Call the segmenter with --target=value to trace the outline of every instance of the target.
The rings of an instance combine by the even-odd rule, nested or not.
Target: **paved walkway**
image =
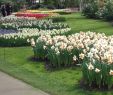
[[[27,85],[27,84],[20,81],[11,77],[8,75],[1,72],[0,73],[0,95],[50,95],[48,94],[47,94],[44,92],[40,90],[34,88],[29,85]]]

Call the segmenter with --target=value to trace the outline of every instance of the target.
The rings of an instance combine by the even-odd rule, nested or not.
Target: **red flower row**
[[[40,18],[44,18],[49,16],[49,14],[39,14],[27,13],[18,13],[16,14],[15,15],[15,16],[20,17],[31,17]]]

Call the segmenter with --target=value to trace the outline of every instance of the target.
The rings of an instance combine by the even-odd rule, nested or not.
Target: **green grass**
[[[67,21],[66,21],[71,28],[72,28],[72,33],[83,31],[85,32],[90,31],[94,32],[105,33],[107,35],[113,35],[113,27],[111,23],[110,22],[106,22],[101,20],[88,19],[83,16],[79,13],[74,13],[76,14],[67,15],[62,17],[66,17]]]
[[[110,92],[106,92],[88,91],[80,88],[79,83],[78,81],[80,80],[82,76],[81,69],[79,67],[66,69],[57,70],[52,72],[48,71],[46,71],[44,66],[44,62],[33,62],[28,60],[28,58],[32,55],[33,55],[32,51],[30,47],[20,47],[18,48],[5,48],[5,57],[6,59],[4,61],[4,49],[2,48],[0,48],[0,57],[2,60],[1,59],[0,70],[1,70],[17,78],[30,84],[35,87],[52,94],[53,95],[105,95],[103,94],[107,93],[107,95],[112,95],[113,92],[109,91]]]
[[[80,67],[64,69],[62,69],[50,72],[51,71],[46,71],[44,66],[44,62],[33,62],[27,59],[33,55],[32,48],[30,47],[19,47],[17,48],[5,48],[5,55],[4,52],[4,48],[0,48],[0,70],[7,73],[12,76],[17,78],[33,86],[49,93],[53,95],[112,95],[113,91],[90,91],[82,89],[79,84],[79,80],[82,78],[82,74],[81,69]],[[76,14],[66,15],[67,22],[70,26],[72,29],[72,33],[81,31],[86,31],[90,30],[98,32],[103,32],[107,34],[107,35],[111,35],[113,32],[113,28],[110,23],[102,21],[96,20],[87,19],[79,14],[77,12]]]

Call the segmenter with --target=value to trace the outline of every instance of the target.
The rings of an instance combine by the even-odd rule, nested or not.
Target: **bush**
[[[63,15],[71,14],[71,12],[60,11],[62,12],[57,12],[58,14]]]
[[[97,2],[92,2],[91,4],[91,2],[87,4],[86,5],[83,10],[84,17],[85,16],[89,18],[97,18],[101,19],[101,18],[109,21],[113,20],[113,1],[109,0],[108,1],[107,0],[104,6],[104,7],[99,8],[101,7],[99,7]]]
[[[54,18],[51,18],[55,24],[57,22],[62,22],[66,21],[66,18],[64,17],[52,17]]]
[[[32,5],[28,8],[31,9],[36,9],[40,8],[40,5],[39,4],[36,4]]]
[[[113,20],[113,2],[112,1],[108,1],[103,9],[103,18],[109,21]]]
[[[103,8],[99,8],[99,10],[95,13],[96,17],[96,18],[101,19],[103,18],[103,10],[104,12]]]
[[[83,15],[89,18],[98,18],[96,14],[96,13],[98,10],[99,9],[98,6],[97,2],[91,2],[93,3],[88,3],[84,8],[82,13],[85,14]]]
[[[3,47],[12,47],[25,46],[29,46],[31,44],[27,43],[27,38],[21,39],[23,38],[19,38],[15,39],[17,37],[8,39],[2,38],[0,38],[0,46]]]

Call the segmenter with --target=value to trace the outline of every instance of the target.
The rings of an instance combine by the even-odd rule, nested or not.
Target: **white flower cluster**
[[[2,26],[0,26],[5,32],[4,34],[3,31],[0,35],[0,39],[2,40],[0,43],[5,44],[7,39],[10,39],[9,42],[14,41],[14,43],[16,43],[15,40],[23,40],[25,44],[25,40],[28,38],[30,39],[32,37],[38,38],[41,35],[61,35],[66,33],[70,31],[71,30],[68,26],[67,24],[57,23],[52,23],[54,22],[50,19],[45,19],[41,20],[40,18],[40,20],[35,18],[23,17],[17,17],[12,15],[10,16],[0,18],[0,25]],[[12,30],[16,31],[15,32],[15,33],[13,32],[12,34]],[[7,32],[6,34],[7,31],[6,32],[5,30],[8,30],[8,34]],[[11,29],[11,33],[10,31]]]
[[[95,37],[94,40],[94,42],[85,55],[87,55],[85,56],[89,59],[89,63],[87,63],[88,70],[95,70],[96,73],[98,73],[103,69],[101,67],[95,68],[95,64],[100,64],[98,63],[103,64],[107,64],[105,65],[110,66],[108,70],[109,74],[112,75],[113,75],[113,71],[111,67],[112,67],[113,61],[113,36],[106,37],[105,35],[98,35],[98,38]],[[110,72],[109,70],[110,68]]]
[[[39,56],[39,52],[45,51],[45,55],[41,56],[41,57],[45,58],[45,57],[51,62],[49,63],[53,65],[51,66],[58,66],[56,67],[65,66],[72,66],[72,64],[81,63],[82,67],[84,81],[91,87],[92,85],[96,84],[99,88],[107,86],[107,87],[111,88],[113,84],[112,75],[113,77],[113,36],[108,36],[108,37],[104,34],[102,34],[88,31],[90,32],[83,33],[85,32],[82,32],[78,33],[67,36],[58,36],[44,35],[40,36],[36,41],[34,39],[31,43],[32,47],[33,45],[34,54],[35,56]],[[40,44],[41,42],[41,46]]]
[[[67,24],[57,23],[52,23],[54,22],[50,19],[45,19],[41,20],[34,18],[22,17],[10,16],[6,16],[8,17],[0,18],[0,23],[3,29],[4,28],[8,28],[6,29],[10,28],[14,29],[23,28],[31,28],[29,27],[34,28],[36,28],[45,30],[49,29],[48,30],[52,29],[50,30],[55,29],[69,28],[68,27],[68,25]]]
[[[0,20],[1,22],[0,23],[5,23],[9,22],[9,23],[18,21],[31,20],[31,21],[34,20],[38,20],[36,18],[32,17],[28,18],[30,17],[17,17],[13,15],[9,15],[11,16],[1,17]]]
[[[36,28],[21,28],[23,29],[18,29],[19,32],[15,33],[4,34],[0,34],[0,39],[3,39],[1,38],[6,39],[24,39],[32,37],[38,37],[42,35],[57,35],[64,34],[70,31],[71,29],[70,28],[60,29],[56,30],[58,29],[48,30],[40,30]]]
[[[96,36],[93,40],[94,40],[92,45],[89,49],[89,50],[86,55],[89,59],[90,58],[91,61],[92,59],[95,63],[95,59],[96,60],[103,62],[108,63],[108,65],[113,63],[113,36],[110,36],[108,37],[103,34],[104,35],[99,34],[97,38]]]
[[[75,61],[79,59],[84,59],[85,54],[84,54],[81,52],[84,51],[84,53],[88,52],[86,51],[89,50],[89,46],[93,43],[94,43],[93,41],[93,37],[97,35],[96,34],[92,32],[89,32],[85,33],[81,32],[79,33],[74,34],[67,36],[69,37],[63,36],[56,36],[52,37],[51,35],[43,35],[39,37],[36,41],[36,47],[34,48],[38,48],[37,45],[38,44],[41,42],[44,43],[42,48],[45,50],[46,49],[52,49],[50,50],[54,51],[54,55],[61,55],[59,54],[66,55],[68,53],[69,56],[72,56],[73,61]],[[76,54],[78,51],[78,55]]]
[[[70,52],[74,49],[76,48],[77,49],[83,49],[83,50],[85,53],[88,49],[89,51],[89,46],[93,44],[94,42],[94,41],[93,37],[98,35],[94,34],[96,33],[91,32],[87,32],[85,33],[81,32],[79,33],[74,34],[67,36],[69,37],[63,36],[56,36],[52,37],[49,35],[44,35],[38,38],[36,42],[39,43],[37,42],[42,41],[46,43],[45,45],[51,45],[51,47],[57,48],[61,50],[59,51],[66,50]]]
[[[49,35],[44,35],[38,38],[36,42],[38,45],[38,41],[39,43],[40,41],[46,43],[43,46],[45,50],[45,47],[52,47],[50,48],[56,52],[56,54],[60,54],[61,52],[66,50],[66,51],[70,53],[70,54],[74,52],[74,50],[81,51],[82,49],[82,55],[81,52],[77,52],[79,53],[79,57],[80,59],[84,59],[84,55],[85,56],[89,58],[94,61],[96,59],[98,59],[100,61],[105,61],[109,64],[113,63],[113,36],[108,37],[104,34],[99,34],[101,33],[96,34],[95,32],[90,32],[90,31],[85,33],[83,32],[82,32],[70,35],[68,37],[64,36],[56,36],[52,37]],[[73,59],[76,60],[75,54]]]
[[[96,84],[99,88],[102,87],[108,86],[108,88],[111,88],[113,84],[113,82],[111,78],[112,78],[113,74],[113,36],[108,36],[108,37],[104,34],[98,34],[100,33],[97,34],[89,35],[89,38],[86,39],[88,40],[90,44],[84,43],[86,44],[84,50],[83,49],[83,54],[85,55],[82,65],[83,77],[88,84],[88,85],[93,86],[93,84]],[[84,41],[88,42],[85,40],[84,40]]]

